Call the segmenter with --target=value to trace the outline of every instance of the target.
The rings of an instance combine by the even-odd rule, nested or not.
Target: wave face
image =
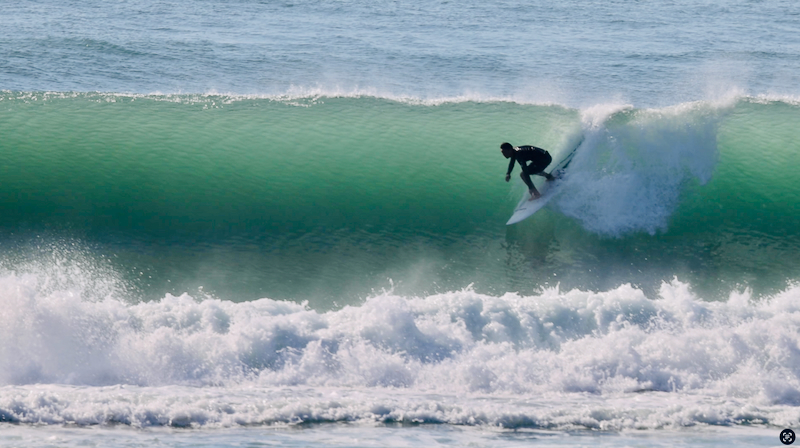
[[[124,290],[102,271],[73,257],[24,273],[0,272],[0,395],[0,422],[48,424],[159,426],[225,426],[335,422],[439,423],[517,428],[618,430],[713,425],[728,426],[751,425],[797,426],[800,391],[798,287],[793,287],[758,302],[748,294],[733,294],[723,301],[704,301],[678,280],[662,284],[655,300],[629,285],[599,293],[549,288],[536,295],[483,295],[469,289],[421,297],[402,297],[391,291],[375,294],[362,304],[320,313],[302,304],[264,299],[241,303],[183,295],[130,304]]]
[[[471,283],[479,293],[501,293],[559,282],[565,287],[608,289],[630,281],[653,293],[661,282],[678,275],[703,292],[720,291],[723,298],[736,283],[772,293],[797,277],[795,258],[800,245],[796,224],[800,218],[800,188],[793,178],[800,167],[797,124],[800,108],[790,101],[743,98],[722,104],[690,103],[660,110],[608,105],[579,110],[559,106],[476,101],[423,102],[365,97],[254,98],[213,96],[142,96],[5,92],[0,99],[0,209],[4,265],[10,269],[54,249],[72,248],[109,261],[137,286],[159,295],[203,288],[235,301],[263,297],[308,300],[317,308],[347,303],[393,281],[400,294],[458,290]],[[510,188],[501,181],[507,165],[497,149],[501,141],[542,146],[559,155],[582,141],[561,192],[549,209],[516,226],[503,226],[524,189],[515,175]]]

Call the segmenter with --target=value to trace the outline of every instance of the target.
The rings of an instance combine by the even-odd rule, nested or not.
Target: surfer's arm
[[[504,179],[508,182],[510,180],[510,176],[516,162],[516,156],[515,154],[510,157],[510,161],[508,166],[507,173]]]

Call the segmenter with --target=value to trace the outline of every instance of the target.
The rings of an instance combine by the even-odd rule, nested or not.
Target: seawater
[[[142,2],[13,2],[0,13],[0,442],[7,446],[234,446],[257,443],[291,446],[778,446],[782,428],[800,429],[799,301],[800,191],[795,178],[800,166],[798,5],[783,1],[701,3],[483,2]],[[516,175],[505,185],[500,142],[541,145],[557,156],[579,147],[557,197],[541,212],[516,226],[503,225],[526,190]]]
[[[694,102],[656,110],[617,104],[578,109],[555,105],[529,105],[503,101],[460,101],[431,104],[370,97],[320,97],[292,99],[181,95],[131,95],[88,93],[2,93],[2,196],[5,257],[18,267],[74,251],[110,263],[147,299],[200,289],[234,302],[262,298],[308,301],[318,310],[358,302],[385,287],[406,294],[453,291],[471,284],[480,292],[536,291],[540,286],[605,290],[629,282],[651,292],[677,275],[710,299],[725,298],[733,289],[752,288],[759,294],[779,292],[797,275],[800,190],[793,177],[800,168],[797,148],[800,107],[792,101],[742,97],[723,102]],[[518,226],[501,226],[525,191],[517,175],[510,189],[501,181],[507,165],[496,148],[498,134],[511,141],[537,141],[557,156],[581,145],[551,208]]]

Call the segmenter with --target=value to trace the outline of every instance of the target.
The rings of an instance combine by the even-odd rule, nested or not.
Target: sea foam
[[[80,287],[42,289],[44,274],[5,272],[0,275],[0,385],[0,420],[20,422],[194,426],[364,420],[497,425],[507,427],[582,427],[609,429],[705,424],[797,423],[800,388],[799,286],[791,286],[771,297],[756,299],[747,290],[732,293],[727,301],[705,302],[679,280],[664,283],[654,299],[628,284],[600,292],[547,288],[533,294],[484,295],[467,289],[422,297],[404,297],[385,290],[366,299],[362,304],[320,313],[303,304],[265,299],[241,303],[184,294],[141,303],[113,292],[101,298]]]
[[[615,236],[644,231],[653,234],[667,229],[669,220],[689,185],[696,184],[703,185],[710,180],[718,159],[717,134],[720,121],[730,106],[699,102],[684,104],[670,108],[637,110],[628,105],[597,105],[582,111],[582,122],[586,138],[570,166],[563,190],[556,202],[561,212],[582,222],[585,228],[600,235]]]

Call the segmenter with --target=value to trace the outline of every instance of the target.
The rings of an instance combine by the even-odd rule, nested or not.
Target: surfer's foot
[[[551,174],[547,174],[546,176],[546,180],[549,181],[553,181],[557,179],[556,177]]]
[[[541,195],[538,191],[534,190],[530,190],[531,198],[528,200],[535,200],[540,198],[541,196]]]

